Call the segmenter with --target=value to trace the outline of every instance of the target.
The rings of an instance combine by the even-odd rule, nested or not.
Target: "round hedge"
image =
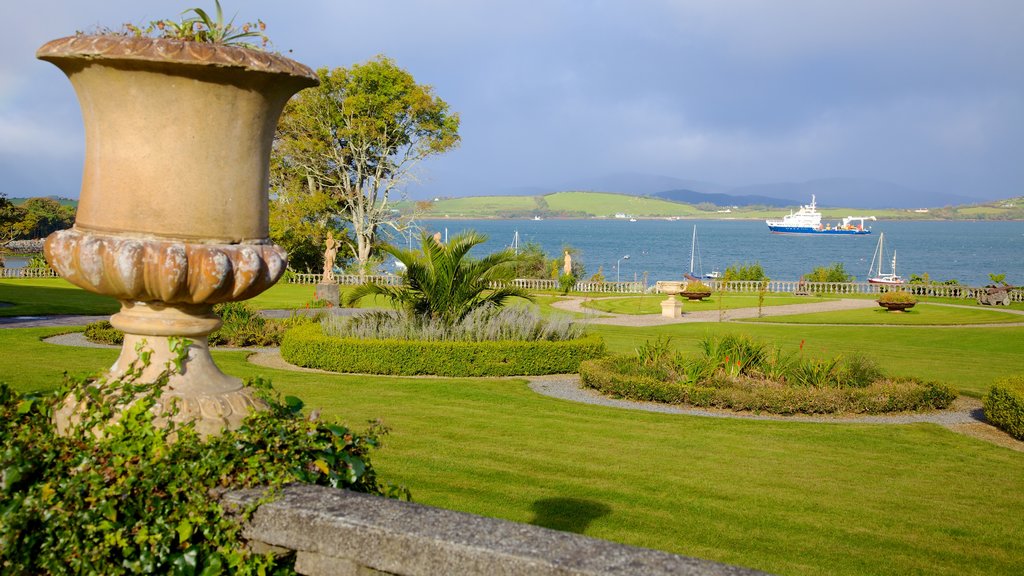
[[[325,335],[320,324],[295,327],[286,332],[281,345],[281,355],[288,362],[300,366],[338,372],[395,375],[431,375],[460,377],[538,375],[577,372],[582,361],[598,358],[606,354],[603,340],[596,336],[566,341],[540,341],[456,342],[433,341],[379,340],[334,337]]]
[[[983,400],[985,416],[992,424],[1019,440],[1024,440],[1024,375],[1017,375],[998,379]]]

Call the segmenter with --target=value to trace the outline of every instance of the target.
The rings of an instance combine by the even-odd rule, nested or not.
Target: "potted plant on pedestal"
[[[880,306],[891,312],[902,312],[916,305],[917,301],[916,297],[912,293],[902,290],[896,290],[883,292],[877,301]]]
[[[176,356],[175,343],[186,337],[190,343],[183,363],[167,384],[162,401],[177,403],[176,421],[196,420],[199,433],[215,434],[225,427],[236,427],[259,402],[239,379],[221,373],[209,355],[205,337],[222,323],[212,311],[213,304],[251,298],[274,284],[286,268],[286,253],[268,239],[268,207],[269,157],[276,123],[286,101],[297,91],[318,84],[314,71],[293,60],[236,43],[239,38],[261,35],[262,23],[237,28],[221,19],[219,8],[216,21],[200,10],[178,23],[160,20],[145,30],[130,26],[124,32],[73,36],[52,41],[39,48],[36,56],[57,66],[68,76],[79,98],[86,132],[85,166],[75,226],[52,234],[45,242],[46,259],[65,279],[85,289],[117,298],[123,306],[110,322],[125,333],[122,351],[109,376],[118,378],[149,360],[138,381],[153,381]],[[54,418],[59,428],[75,415],[70,401]]]

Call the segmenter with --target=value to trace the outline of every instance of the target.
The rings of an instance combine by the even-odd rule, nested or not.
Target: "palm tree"
[[[366,283],[356,287],[345,300],[350,305],[367,296],[378,295],[385,297],[398,307],[418,318],[440,320],[449,325],[453,325],[481,306],[503,306],[509,298],[517,296],[533,301],[532,297],[524,290],[509,286],[490,288],[491,282],[512,280],[516,255],[509,249],[491,254],[479,260],[466,257],[470,249],[486,241],[487,237],[473,231],[468,231],[452,238],[447,246],[425,233],[421,237],[422,251],[413,251],[387,245],[381,248],[405,265],[406,283],[401,286],[389,286],[373,283]]]

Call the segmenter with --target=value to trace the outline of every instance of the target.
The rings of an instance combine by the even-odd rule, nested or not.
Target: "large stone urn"
[[[286,253],[268,240],[268,201],[269,157],[276,123],[286,101],[298,90],[318,84],[310,68],[281,56],[239,47],[164,39],[83,35],[54,40],[41,47],[36,56],[57,65],[72,82],[81,106],[86,134],[85,166],[75,227],[52,234],[45,242],[46,259],[65,279],[87,290],[117,298],[123,306],[110,322],[125,333],[123,348],[109,375],[119,378],[139,360],[139,349],[153,353],[141,381],[154,381],[173,357],[172,342],[182,336],[192,341],[181,370],[171,376],[161,401],[178,403],[177,421],[195,420],[199,433],[212,434],[235,426],[261,402],[236,378],[223,374],[211,359],[205,337],[222,323],[212,311],[212,304],[249,299],[274,284],[286,268]],[[59,429],[74,419],[75,406],[68,402],[55,418]]]

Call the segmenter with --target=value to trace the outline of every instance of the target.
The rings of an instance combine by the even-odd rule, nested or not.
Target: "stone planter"
[[[200,434],[215,434],[225,427],[237,427],[248,412],[261,404],[238,379],[221,373],[209,355],[205,337],[222,323],[212,312],[212,304],[251,298],[274,284],[286,268],[286,254],[268,240],[268,206],[269,156],[276,123],[286,101],[298,90],[318,84],[310,68],[283,57],[237,47],[163,39],[108,36],[74,36],[53,41],[40,48],[36,56],[57,66],[69,77],[81,105],[86,135],[86,151],[81,194],[74,228],[52,234],[45,242],[46,260],[67,280],[87,290],[117,298],[123,306],[110,322],[126,333],[121,354],[109,375],[119,377],[138,359],[137,345],[153,350],[152,360],[141,378],[155,379],[171,355],[171,338],[186,337],[192,341],[181,372],[172,376],[162,401],[175,400],[180,408],[175,420],[196,420]],[[74,407],[67,405],[55,418],[60,429],[73,417]]]
[[[710,297],[711,293],[707,292],[684,292],[686,291],[680,293],[681,296],[685,297],[689,300],[702,300],[705,298]]]
[[[891,312],[902,312],[915,306],[915,303],[911,302],[878,302],[879,306],[880,306]]]

